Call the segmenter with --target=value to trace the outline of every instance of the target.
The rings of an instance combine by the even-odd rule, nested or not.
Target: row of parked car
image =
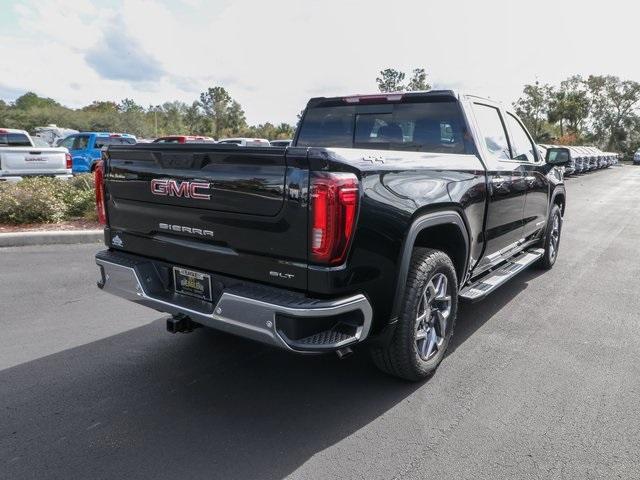
[[[201,143],[232,144],[240,146],[283,147],[289,146],[292,140],[269,140],[261,138],[248,138],[244,137],[216,139],[204,136],[177,135],[160,137],[152,140],[137,139],[134,135],[123,133],[101,132],[78,132],[56,139],[52,148],[39,136],[31,137],[26,131],[11,129],[0,129],[0,180],[18,180],[24,176],[41,175],[67,177],[73,174],[92,172],[101,156],[101,150],[110,145],[132,145],[138,143],[186,144]],[[611,166],[619,162],[620,156],[616,153],[602,151],[596,147],[586,146],[570,146],[570,164],[564,169],[567,175],[582,173]],[[553,145],[539,145],[543,158],[547,148]],[[638,158],[640,164],[640,155],[636,154],[634,161]]]
[[[235,138],[224,138],[217,141],[211,137],[201,136],[179,135],[172,136],[161,137],[151,141],[151,143],[176,144],[199,143],[233,144],[241,146],[272,146],[285,147],[290,145],[292,140],[291,139],[277,140],[269,140],[262,138],[239,137]]]
[[[121,145],[141,143],[186,144],[198,143],[235,144],[241,146],[288,146],[292,140],[278,140],[270,141],[266,139],[250,138],[231,138],[216,140],[210,137],[202,136],[177,135],[160,137],[153,140],[139,139],[132,135],[124,133],[96,132],[79,132],[58,140],[57,145],[68,149],[72,157],[73,173],[83,173],[93,171],[96,163],[101,157],[101,150],[108,145]]]
[[[288,146],[292,140],[270,140],[255,138],[225,138],[217,141],[210,137],[181,135],[161,137],[154,140],[137,139],[134,135],[124,133],[102,132],[80,132],[74,131],[64,137],[44,136],[40,130],[33,137],[25,130],[0,128],[0,181],[18,181],[27,176],[47,176],[61,178],[68,178],[75,174],[92,172],[100,159],[102,149],[110,145],[131,145],[150,142],[183,144],[188,143],[211,143],[234,144],[240,146]],[[63,129],[54,126],[47,127],[49,133],[55,128],[56,134]]]
[[[602,152],[599,148],[591,146],[567,146],[570,153],[570,162],[565,168],[565,175],[577,174],[599,169],[606,168],[610,166],[618,164],[620,160],[620,154],[612,152]],[[541,144],[540,147],[544,156],[546,149],[559,146]]]
[[[225,138],[217,141],[211,137],[182,135],[160,137],[153,140],[138,139],[132,135],[124,133],[92,132],[78,132],[58,141],[58,146],[66,147],[72,156],[73,173],[83,173],[92,171],[96,163],[101,157],[101,149],[109,145],[121,145],[141,143],[186,144],[200,143],[233,144],[241,146],[288,146],[292,140],[278,140],[270,141],[266,139],[254,138]]]

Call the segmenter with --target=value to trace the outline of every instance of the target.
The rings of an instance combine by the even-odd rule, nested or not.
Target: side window
[[[75,136],[71,136],[66,138],[60,142],[59,146],[69,148],[67,149],[72,149],[72,147],[76,138]]]
[[[518,120],[512,114],[506,114],[506,120],[510,134],[511,144],[513,152],[513,159],[523,161],[535,162],[537,160],[534,152],[535,146]]]
[[[474,104],[473,108],[480,132],[490,153],[500,160],[507,160],[511,158],[507,136],[498,109],[486,105],[478,104]]]
[[[72,148],[76,150],[82,150],[87,148],[89,141],[89,137],[87,136],[81,135],[83,136],[79,136],[75,137],[74,141],[73,146]]]

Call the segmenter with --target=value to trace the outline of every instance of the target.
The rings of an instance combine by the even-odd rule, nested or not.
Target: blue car
[[[68,149],[72,157],[72,173],[82,173],[93,172],[96,164],[101,158],[101,148],[108,145],[130,145],[138,143],[134,135],[104,132],[82,132],[68,136],[58,143],[58,146],[65,147]]]

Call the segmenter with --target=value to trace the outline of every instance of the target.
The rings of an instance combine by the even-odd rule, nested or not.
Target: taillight
[[[310,254],[313,262],[336,265],[343,262],[353,233],[359,198],[358,180],[355,175],[348,173],[318,173],[311,178],[310,191]]]
[[[99,223],[106,226],[106,210],[105,203],[104,180],[104,162],[101,160],[97,162],[94,172],[95,191],[96,199],[96,205]]]
[[[72,158],[70,154],[71,153],[65,153],[66,170],[67,169],[72,169]]]

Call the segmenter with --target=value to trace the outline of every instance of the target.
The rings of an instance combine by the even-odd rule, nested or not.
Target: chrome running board
[[[494,270],[489,272],[465,287],[459,292],[459,299],[463,301],[473,302],[481,300],[487,296],[522,271],[534,263],[544,255],[544,249],[540,248],[534,248],[523,252],[502,264]]]

